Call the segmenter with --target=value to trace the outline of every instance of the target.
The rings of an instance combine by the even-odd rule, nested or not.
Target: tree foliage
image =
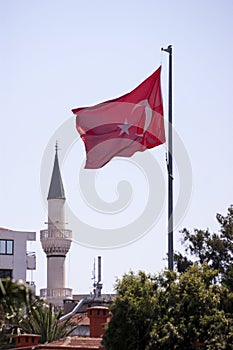
[[[70,318],[63,322],[59,321],[63,311],[56,313],[53,306],[51,304],[47,304],[44,299],[38,298],[36,297],[29,286],[22,281],[15,281],[8,278],[0,280],[0,329],[0,348],[9,348],[12,344],[12,335],[20,333],[28,333],[41,335],[40,341],[41,343],[50,342],[69,335],[78,326],[72,326]]]
[[[200,264],[206,262],[212,270],[213,269],[218,270],[219,274],[218,276],[221,282],[229,287],[233,292],[233,207],[232,204],[229,208],[226,216],[219,214],[216,215],[217,220],[220,225],[220,232],[211,234],[208,229],[204,230],[194,229],[193,233],[186,228],[181,231],[182,235],[182,241],[185,247],[185,251],[186,255],[192,256],[194,261],[198,262]],[[176,265],[179,272],[183,272],[191,266],[193,262],[185,256],[180,253],[176,253],[175,256]]]
[[[33,301],[35,297],[30,287],[22,281],[17,281],[8,278],[4,279],[0,279],[0,348],[5,348],[5,346],[9,347],[12,343],[12,334],[16,334],[19,330],[19,322],[22,317],[28,312]]]
[[[143,350],[150,339],[150,333],[152,329],[154,313],[154,309],[156,294],[156,284],[151,276],[147,275],[143,272],[139,272],[136,276],[131,271],[128,275],[124,275],[122,281],[118,280],[116,284],[117,296],[111,309],[112,317],[104,336],[104,344],[108,350],[113,350],[117,349],[126,350]]]
[[[30,287],[22,281],[14,281],[9,278],[4,279],[0,279],[0,314],[1,322],[14,324],[18,323],[23,314],[29,310],[34,298],[35,298],[33,293]]]
[[[175,272],[165,271],[157,276],[153,277],[142,272],[135,274],[131,272],[116,284],[117,296],[111,309],[112,317],[104,335],[103,342],[107,350],[115,350],[119,349],[126,350],[164,350],[177,349],[181,350],[196,349],[203,345],[205,349],[233,349],[233,319],[232,314],[233,296],[226,287],[214,282],[219,271],[210,269],[205,262],[201,267],[194,263],[186,272],[180,274]],[[225,303],[227,299],[227,309]]]
[[[157,312],[157,318],[154,323],[150,344],[147,349],[178,349],[182,350],[199,348],[199,345],[205,345],[205,349],[231,349],[231,345],[233,340],[233,323],[232,316],[225,311],[222,302],[225,295],[225,287],[215,284],[215,278],[218,272],[209,268],[207,264],[200,266],[194,263],[187,271],[182,274],[175,273],[167,271],[160,275],[160,286],[158,296],[158,302],[156,306]],[[233,299],[231,295],[231,304]]]
[[[176,253],[176,262],[177,272],[169,271],[164,271],[158,275],[148,275],[143,272],[125,274],[122,279],[117,281],[116,286],[117,296],[111,308],[112,315],[103,339],[103,343],[107,350],[143,350],[170,350],[174,349],[185,350],[189,349],[228,350],[233,349],[233,293],[232,286],[233,276],[232,272],[233,246],[233,208],[231,205],[226,216],[217,214],[217,219],[220,225],[220,233],[212,234],[207,230],[195,230],[191,234],[186,228],[182,232],[186,253],[192,255],[192,260],[180,253]]]
[[[71,326],[71,320],[70,318],[63,322],[60,322],[59,320],[62,314],[62,310],[56,313],[52,304],[49,305],[40,299],[35,301],[31,307],[28,313],[20,320],[19,325],[22,330],[26,333],[37,334],[41,335],[40,341],[41,343],[50,342],[60,339],[69,335],[78,326]]]

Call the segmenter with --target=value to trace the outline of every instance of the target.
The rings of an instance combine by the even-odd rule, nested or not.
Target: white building
[[[36,270],[36,256],[34,252],[27,252],[27,241],[36,241],[36,232],[15,231],[3,228],[0,228],[0,278],[10,277],[16,280],[22,280],[26,282],[26,270]],[[29,284],[34,288],[35,288],[34,282],[30,280]]]
[[[72,231],[65,228],[66,224],[65,217],[65,194],[58,161],[57,146],[56,144],[55,151],[55,157],[53,170],[47,199],[48,201],[48,228],[40,231],[40,238],[43,249],[47,257],[47,288],[41,289],[40,292],[40,296],[47,298],[48,301],[59,307],[63,306],[63,299],[72,299],[72,289],[65,287],[65,265],[66,255],[70,248],[72,237]]]

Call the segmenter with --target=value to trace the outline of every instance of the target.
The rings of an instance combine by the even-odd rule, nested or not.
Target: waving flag
[[[110,161],[113,157],[117,156],[130,157],[136,152],[152,148],[164,143],[165,139],[162,98],[160,83],[161,66],[155,72],[132,91],[118,98],[101,103],[91,107],[76,108],[72,110],[76,117],[76,127],[84,142],[86,151],[86,163],[85,168],[92,169],[100,168]]]

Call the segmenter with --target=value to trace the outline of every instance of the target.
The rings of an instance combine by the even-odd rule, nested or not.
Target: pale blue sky
[[[217,231],[218,227],[215,218],[216,212],[226,213],[227,208],[233,201],[232,175],[233,171],[232,151],[233,109],[232,105],[233,87],[233,51],[232,47],[233,27],[232,21],[233,3],[229,0],[144,1],[82,1],[76,0],[22,1],[0,0],[1,94],[1,136],[0,141],[1,167],[0,190],[1,195],[0,226],[13,229],[37,231],[38,242],[29,244],[29,249],[37,251],[37,271],[32,274],[39,288],[46,287],[46,259],[39,242],[39,230],[45,228],[46,212],[41,194],[40,176],[41,164],[46,147],[57,129],[72,117],[71,108],[93,104],[119,96],[133,89],[162,63],[162,84],[165,115],[167,119],[167,55],[161,53],[160,48],[172,44],[174,48],[174,126],[184,143],[192,165],[193,177],[193,188],[191,202],[183,221],[175,232],[175,247],[179,246],[179,229],[186,227],[208,228]],[[103,256],[104,292],[110,292],[116,276],[120,277],[125,271],[142,269],[151,272],[159,272],[166,264],[165,258],[167,247],[165,207],[157,225],[144,237],[132,244],[121,248],[108,250],[92,249],[74,243],[67,259],[67,284],[77,292],[90,292],[93,258],[99,254]],[[78,140],[61,166],[67,197],[77,216],[87,220],[91,217],[103,222],[106,218],[93,213],[80,201],[77,183],[79,167],[84,158],[83,144]],[[140,193],[132,198],[132,211],[123,218],[116,220],[112,218],[113,226],[122,222],[127,223],[127,216],[131,222],[140,210],[146,188],[141,182],[140,174],[132,179],[134,172],[130,163],[119,164],[118,172],[113,168],[115,163],[98,174],[98,190],[105,200],[114,200],[114,192],[108,182],[111,176],[117,181],[128,176]],[[159,162],[166,182],[166,168],[164,158],[165,148],[161,147],[150,152]],[[179,192],[179,179],[175,183],[175,195]],[[78,228],[69,227],[78,235]],[[50,155],[53,161],[53,148]]]

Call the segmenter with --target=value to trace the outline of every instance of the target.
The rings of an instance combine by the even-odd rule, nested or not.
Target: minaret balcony
[[[70,288],[62,288],[50,289],[44,288],[46,289],[40,289],[40,296],[44,298],[49,298],[54,297],[56,298],[63,297],[64,299],[69,298],[67,299],[72,298],[72,289]]]
[[[68,239],[72,240],[72,230],[64,229],[45,229],[40,231],[40,240],[44,240],[52,238],[57,238]]]
[[[51,229],[41,230],[40,233],[40,238],[43,250],[44,250],[47,255],[66,255],[70,248],[72,240],[72,232],[71,230],[63,229],[53,229],[49,228]]]

